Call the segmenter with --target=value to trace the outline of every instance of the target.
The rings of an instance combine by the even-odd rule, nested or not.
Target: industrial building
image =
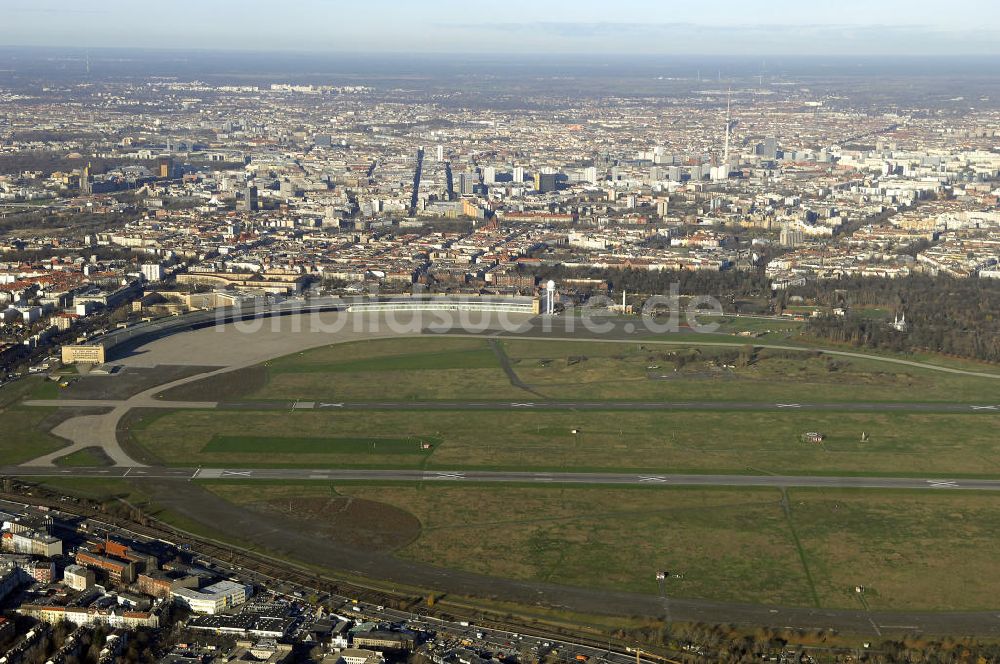
[[[94,571],[77,564],[67,565],[63,572],[63,584],[74,590],[83,591],[94,585],[96,581]]]
[[[244,603],[252,593],[252,589],[246,585],[232,581],[224,580],[201,589],[183,588],[178,588],[171,591],[171,596],[178,602],[186,606],[196,613],[213,614]]]
[[[136,567],[133,562],[116,558],[85,550],[79,550],[75,558],[77,564],[104,572],[111,581],[120,584],[130,584],[136,579]]]
[[[352,645],[357,648],[365,648],[382,651],[408,651],[414,649],[415,641],[413,635],[408,633],[379,630],[355,633],[352,637]]]
[[[139,591],[150,596],[165,599],[170,598],[172,591],[182,588],[197,589],[199,584],[198,577],[182,573],[157,570],[151,570],[138,575],[136,584]]]

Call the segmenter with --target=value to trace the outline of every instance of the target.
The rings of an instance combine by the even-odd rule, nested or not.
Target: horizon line
[[[213,46],[174,46],[100,45],[6,44],[0,43],[0,50],[25,49],[68,51],[84,51],[99,50],[155,52],[244,53],[258,54],[368,56],[394,56],[405,57],[426,56],[453,57],[457,56],[485,58],[505,57],[509,58],[554,57],[596,58],[611,57],[651,58],[660,57],[758,58],[831,58],[891,60],[896,59],[930,59],[949,60],[975,58],[1000,58],[1000,50],[994,53],[977,53],[973,52],[940,54],[936,53],[858,53],[754,52],[715,53],[707,52],[641,52],[613,51],[605,52],[583,51],[482,51],[352,50],[283,48],[260,49],[237,47]]]

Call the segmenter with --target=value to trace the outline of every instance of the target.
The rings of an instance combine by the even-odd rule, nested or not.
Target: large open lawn
[[[276,399],[357,400],[385,399],[414,400],[450,399],[462,396],[469,398],[520,398],[525,392],[512,386],[502,369],[498,359],[485,339],[419,338],[375,340],[325,347],[267,362],[267,382],[261,390],[247,396],[251,398]]]
[[[865,359],[827,356],[816,353],[753,348],[751,339],[743,347],[673,346],[636,343],[624,344],[506,340],[503,345],[519,378],[536,390],[552,399],[602,399],[792,401],[957,401],[978,403],[982,399],[1000,398],[1000,380],[971,377]]]
[[[541,399],[780,401],[927,401],[985,403],[1000,402],[1000,380],[960,375],[866,359],[827,356],[816,353],[752,348],[753,340],[713,334],[711,340],[732,343],[733,347],[659,345],[646,342],[602,343],[591,341],[502,339],[494,349],[489,340],[457,337],[429,337],[375,340],[332,345],[273,360],[253,369],[207,379],[202,390],[197,383],[172,390],[164,396],[176,399],[238,399],[339,401],[364,400],[494,400]],[[513,377],[502,368],[501,356],[508,358]]]
[[[333,411],[325,410],[213,411],[186,410],[148,414],[132,428],[132,435],[146,455],[176,465],[280,465],[362,467],[490,468],[556,470],[614,470],[694,472],[809,474],[855,474],[1000,475],[1000,450],[996,445],[996,414],[948,414],[800,412],[684,411],[669,412],[535,411]],[[801,435],[814,430],[827,436],[822,443],[803,442]]]
[[[4,465],[20,463],[54,451],[66,445],[66,442],[48,433],[48,429],[59,421],[57,408],[29,408],[19,404],[22,399],[31,398],[56,398],[59,389],[55,383],[39,377],[32,377],[13,382],[0,388],[0,464]]]
[[[419,537],[398,547],[396,555],[429,563],[504,577],[658,594],[654,573],[661,570],[672,573],[665,587],[670,596],[822,607],[861,608],[853,587],[864,584],[871,609],[981,609],[994,607],[1000,579],[995,573],[995,551],[1000,542],[1000,496],[971,493],[934,494],[884,491],[790,490],[786,498],[776,489],[635,488],[600,488],[429,484],[411,485],[337,484],[334,492],[325,482],[306,485],[214,482],[206,486],[227,500],[272,514],[277,508],[295,519],[295,505],[337,500],[339,495],[387,505],[413,514],[420,522]],[[307,517],[317,519],[314,508]]]

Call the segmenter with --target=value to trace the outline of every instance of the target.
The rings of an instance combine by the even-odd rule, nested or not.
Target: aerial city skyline
[[[508,0],[504,3],[175,0],[164,3],[0,1],[0,371],[0,664],[982,664],[1000,661],[1000,40],[1000,5],[983,2],[728,2]]]

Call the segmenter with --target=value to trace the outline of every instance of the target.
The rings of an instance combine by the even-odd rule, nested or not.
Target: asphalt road
[[[150,398],[140,401],[134,399],[128,404],[132,407],[171,409],[270,410],[306,409],[375,411],[382,410],[515,410],[622,411],[693,410],[716,411],[782,411],[889,412],[989,413],[1000,414],[1000,404],[984,404],[897,402],[801,402],[711,401],[557,401],[549,400],[497,401],[377,401],[332,402],[312,401],[169,401]],[[126,401],[105,399],[49,399],[24,401],[24,405],[36,407],[81,408],[115,408],[125,405]]]
[[[0,468],[0,475],[11,477],[84,477],[127,478],[131,480],[227,480],[362,481],[407,481],[544,484],[682,486],[779,487],[857,488],[872,489],[974,490],[987,491],[1000,491],[1000,479],[912,478],[902,477],[745,475],[707,474],[664,474],[551,472],[412,470],[294,468],[188,468],[146,466],[105,468],[86,467],[10,466]]]

